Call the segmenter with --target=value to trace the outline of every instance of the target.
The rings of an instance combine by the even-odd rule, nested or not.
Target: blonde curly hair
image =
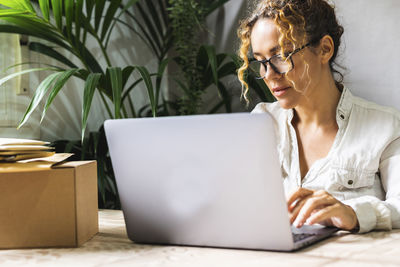
[[[238,70],[238,77],[242,85],[242,97],[248,102],[249,85],[246,81],[246,72],[249,66],[249,60],[248,55],[251,45],[250,38],[254,26],[259,19],[272,19],[280,32],[279,44],[281,48],[281,56],[287,54],[286,47],[283,42],[288,42],[293,46],[289,49],[296,49],[308,43],[314,46],[318,44],[321,38],[326,35],[331,36],[334,42],[334,53],[330,61],[330,66],[332,73],[339,74],[336,80],[337,84],[341,84],[343,80],[343,75],[334,68],[335,62],[340,44],[340,39],[344,31],[343,27],[339,25],[335,13],[334,7],[324,0],[261,0],[258,4],[255,10],[251,13],[249,17],[242,21],[238,30],[238,36],[241,40],[241,44],[238,53],[243,62],[242,66]]]

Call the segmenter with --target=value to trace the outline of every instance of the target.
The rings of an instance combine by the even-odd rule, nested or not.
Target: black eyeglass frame
[[[253,62],[258,62],[262,64],[265,70],[265,74],[264,77],[256,77],[256,79],[264,79],[267,72],[267,67],[268,67],[267,63],[269,63],[269,64],[274,71],[278,74],[285,74],[292,70],[293,70],[294,66],[293,59],[292,61],[292,56],[299,52],[305,48],[311,45],[311,42],[306,44],[301,47],[296,49],[287,56],[286,55],[286,60],[290,60],[292,68],[286,72],[279,72],[277,68],[271,61],[272,59],[277,57],[281,57],[281,55],[279,54],[277,54],[268,59],[262,60],[253,59],[249,60],[249,64]]]

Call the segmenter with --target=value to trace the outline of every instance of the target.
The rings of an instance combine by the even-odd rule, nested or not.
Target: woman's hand
[[[354,230],[358,225],[358,220],[354,211],[351,207],[344,204],[325,191],[314,191],[303,188],[300,188],[289,196],[287,203],[290,216],[290,222],[295,225],[293,226],[300,227],[306,223],[310,225],[318,223],[329,226],[334,226],[341,229],[348,230]]]

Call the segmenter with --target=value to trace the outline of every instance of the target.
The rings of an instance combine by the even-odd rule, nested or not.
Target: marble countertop
[[[400,229],[389,232],[379,231],[361,235],[338,232],[335,236],[299,251],[290,253],[262,251],[190,247],[138,245],[129,240],[126,233],[122,212],[110,210],[100,210],[99,215],[100,232],[89,241],[79,248],[41,249],[0,250],[0,266],[117,266],[171,266],[175,267],[186,266],[216,266],[220,267],[227,266],[244,266],[248,267],[257,266],[359,266],[400,266]]]

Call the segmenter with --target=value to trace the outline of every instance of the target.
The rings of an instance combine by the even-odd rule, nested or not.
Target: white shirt
[[[257,113],[267,112],[271,114],[276,124],[278,150],[286,194],[300,187],[316,190],[324,190],[331,194],[339,200],[353,208],[358,218],[361,233],[377,229],[390,230],[394,228],[400,228],[400,112],[388,107],[384,107],[354,96],[345,88],[342,93],[337,109],[336,118],[339,129],[333,144],[327,156],[316,161],[302,180],[300,170],[297,139],[295,130],[291,123],[293,116],[293,110],[287,110],[280,107],[278,102],[258,104],[252,112]]]

